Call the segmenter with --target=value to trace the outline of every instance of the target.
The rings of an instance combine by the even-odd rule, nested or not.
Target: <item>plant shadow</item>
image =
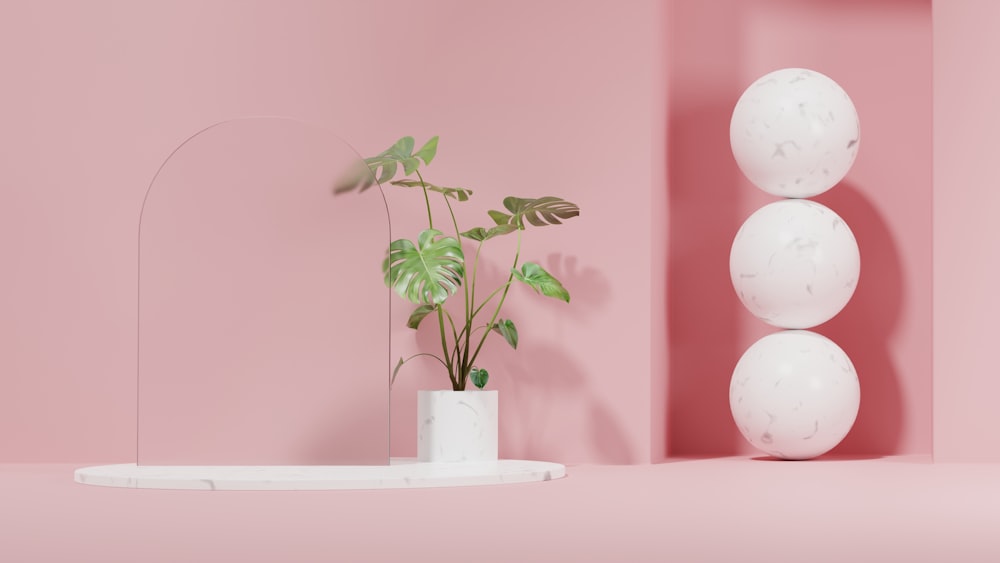
[[[573,460],[580,457],[580,452],[588,452],[587,457],[609,464],[629,464],[638,462],[639,456],[621,423],[611,409],[587,388],[586,381],[591,378],[570,354],[557,347],[546,344],[531,344],[505,355],[502,373],[498,375],[497,386],[502,389],[501,409],[502,425],[500,446],[503,456],[518,459],[544,459],[548,457]]]

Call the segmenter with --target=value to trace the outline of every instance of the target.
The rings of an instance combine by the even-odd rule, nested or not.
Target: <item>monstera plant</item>
[[[441,349],[441,353],[422,352],[398,361],[392,374],[392,383],[405,363],[421,355],[436,358],[447,371],[453,391],[465,390],[469,381],[481,389],[487,384],[488,370],[477,364],[477,359],[490,334],[498,334],[515,350],[518,345],[518,330],[513,320],[500,316],[511,286],[523,282],[541,295],[569,302],[570,294],[557,279],[537,263],[520,261],[522,234],[530,228],[550,226],[579,215],[579,206],[557,197],[525,198],[511,196],[502,199],[504,210],[489,210],[489,225],[460,230],[452,203],[468,201],[473,192],[467,188],[441,186],[425,181],[419,169],[431,163],[437,153],[438,137],[433,137],[416,151],[414,137],[404,137],[378,155],[364,159],[364,165],[344,177],[334,188],[335,193],[367,190],[376,182],[411,189],[418,188],[422,191],[428,226],[418,234],[415,241],[401,239],[391,242],[382,266],[386,285],[415,306],[407,321],[408,328],[417,329],[429,315],[436,319]],[[506,282],[485,293],[477,287],[480,254],[485,243],[495,237],[517,236],[517,246]],[[442,227],[448,234],[435,226],[430,197],[441,197],[447,207],[450,223]],[[461,239],[468,241],[474,256],[470,267]],[[444,306],[452,298],[461,300],[460,312]]]

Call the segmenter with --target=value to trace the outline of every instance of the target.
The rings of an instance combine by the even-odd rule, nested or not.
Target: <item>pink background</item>
[[[442,136],[439,158],[428,177],[477,190],[462,212],[463,224],[478,225],[505,195],[559,195],[580,204],[584,214],[561,227],[528,232],[523,255],[557,273],[574,295],[571,306],[542,299],[519,287],[507,313],[521,328],[522,348],[513,353],[499,340],[484,359],[502,396],[501,455],[571,462],[639,463],[676,455],[748,453],[729,417],[725,392],[735,360],[767,328],[743,311],[729,285],[726,264],[731,237],[749,212],[770,199],[740,178],[728,150],[728,116],[742,89],[760,74],[785,66],[809,66],[832,76],[850,93],[860,113],[863,133],[858,161],[843,184],[819,199],[842,215],[858,235],[864,264],[858,293],[839,318],[817,329],[841,344],[859,368],[863,399],[857,426],[837,452],[858,455],[931,453],[954,457],[1000,454],[986,430],[998,422],[989,407],[989,290],[967,281],[982,253],[961,253],[970,216],[990,225],[978,188],[988,180],[990,117],[989,32],[973,34],[990,2],[935,3],[933,54],[930,1],[841,1],[599,2],[579,11],[559,2],[357,2],[242,3],[17,2],[7,6],[0,29],[0,57],[8,119],[0,143],[0,181],[6,197],[0,212],[0,255],[4,260],[0,332],[0,461],[126,461],[135,458],[135,233],[142,194],[161,160],[189,134],[221,119],[256,114],[287,115],[333,128],[364,154],[378,152],[400,135]],[[414,363],[401,376],[392,397],[392,455],[414,455],[415,390],[448,383],[431,365]],[[389,192],[394,236],[412,236],[421,225],[415,192]],[[393,355],[408,354],[432,335],[403,328],[406,308],[394,308]],[[988,86],[980,95],[969,97],[969,77]],[[507,267],[499,255],[487,265],[498,275]],[[980,153],[961,149],[978,138]],[[932,148],[932,102],[938,138]],[[932,335],[932,277],[936,325]],[[993,236],[984,226],[975,241]],[[931,246],[940,260],[932,271]]]

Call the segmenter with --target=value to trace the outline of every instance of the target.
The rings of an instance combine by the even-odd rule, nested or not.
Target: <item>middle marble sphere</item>
[[[791,329],[807,329],[826,322],[842,310],[854,293],[860,275],[860,255],[855,237],[843,219],[826,206],[809,200],[790,199],[775,202],[760,208],[747,219],[737,233],[730,253],[730,273],[734,288],[744,306],[757,317],[772,326]]]

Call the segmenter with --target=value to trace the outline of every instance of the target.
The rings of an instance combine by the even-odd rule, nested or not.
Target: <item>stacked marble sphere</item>
[[[781,459],[808,459],[824,454],[841,442],[855,422],[860,402],[860,388],[855,368],[845,352],[831,340],[809,329],[828,321],[842,310],[854,293],[860,274],[860,258],[856,239],[846,222],[830,208],[809,199],[830,189],[843,179],[856,158],[861,132],[856,110],[847,93],[832,79],[816,71],[789,67],[766,74],[747,88],[735,106],[730,129],[731,150],[740,169],[755,186],[782,199],[759,208],[740,226],[730,254],[730,270],[733,286],[744,306],[759,319],[782,330],[761,338],[744,353],[735,368],[730,385],[730,405],[734,420],[744,437],[758,449]]]

